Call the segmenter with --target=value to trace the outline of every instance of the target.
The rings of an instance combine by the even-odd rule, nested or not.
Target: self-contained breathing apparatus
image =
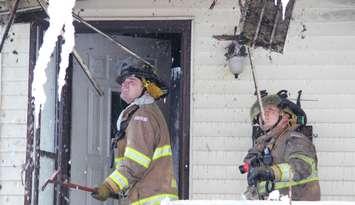
[[[283,90],[279,91],[276,95],[270,95],[264,90],[260,91],[261,99],[263,106],[270,104],[278,105],[276,106],[285,113],[289,115],[290,121],[290,127],[293,127],[296,131],[300,132],[312,140],[313,133],[312,130],[312,126],[306,124],[307,122],[307,118],[305,113],[301,107],[301,98],[302,90],[298,91],[297,103],[294,103],[288,99],[287,90]],[[261,151],[256,149],[250,149],[247,155],[244,160],[243,164],[239,166],[239,170],[241,174],[249,173],[253,169],[258,167],[269,166],[273,165],[273,160],[270,147],[266,146]],[[274,127],[266,131],[262,130],[259,124],[260,110],[258,106],[258,102],[255,102],[251,109],[250,114],[251,119],[253,124],[252,137],[253,148],[257,139],[265,134],[276,126],[277,122]],[[263,199],[262,198],[257,191],[256,186],[257,182],[253,182],[248,186],[249,192],[254,192],[251,194],[257,195],[259,199]],[[274,181],[267,181],[265,189],[268,193],[274,190]]]
[[[295,103],[288,99],[288,90],[281,90],[275,95],[268,95],[267,90],[261,90],[260,93],[262,97],[262,101],[264,106],[269,103],[273,103],[277,104],[279,108],[285,112],[290,115],[290,122],[293,124],[290,126],[296,126],[295,132],[296,131],[300,132],[312,140],[313,133],[312,126],[307,125],[307,118],[306,114],[301,107],[301,100],[302,90],[299,90],[298,93],[297,102]],[[252,132],[252,140],[253,146],[256,139],[266,133],[260,127],[258,120],[260,110],[256,101],[252,106],[250,115],[252,122],[253,129]],[[274,99],[279,99],[276,103]],[[276,96],[278,98],[272,98]]]

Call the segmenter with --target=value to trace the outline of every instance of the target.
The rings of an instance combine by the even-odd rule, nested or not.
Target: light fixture
[[[228,50],[226,54],[225,55],[227,59],[227,63],[230,71],[234,75],[236,79],[238,78],[239,74],[241,74],[243,70],[245,62],[247,59],[247,54],[245,45],[241,44],[236,41],[233,41],[227,48]]]

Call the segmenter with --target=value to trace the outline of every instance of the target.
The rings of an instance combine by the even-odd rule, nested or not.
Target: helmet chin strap
[[[139,98],[143,96],[146,90],[146,88],[143,84],[143,88],[141,94],[136,98]],[[143,83],[143,79],[140,77],[136,77],[139,78],[142,83]]]
[[[283,116],[284,115],[280,114],[277,122],[270,128],[263,132],[266,134],[267,134],[272,130],[281,122]],[[264,121],[262,121],[262,124],[264,124]]]
[[[145,93],[146,89],[144,86],[141,93],[137,98],[138,98],[142,97]]]

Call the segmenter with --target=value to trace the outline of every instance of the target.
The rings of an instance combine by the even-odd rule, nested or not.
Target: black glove
[[[260,181],[273,181],[275,178],[273,170],[269,167],[265,167],[252,167],[248,173],[247,178],[249,187],[250,186],[257,185],[257,182]]]
[[[253,167],[260,166],[260,159],[262,159],[262,153],[257,150],[254,148],[250,149],[249,148],[248,152],[243,161]]]

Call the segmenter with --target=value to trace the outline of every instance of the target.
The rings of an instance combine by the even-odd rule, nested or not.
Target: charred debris
[[[237,26],[233,35],[215,35],[214,38],[221,40],[232,40],[237,41],[241,44],[247,45],[250,47],[262,47],[268,50],[283,53],[286,38],[291,18],[295,0],[291,0],[285,5],[282,4],[281,0],[239,0],[240,10],[240,15],[241,15],[238,27]],[[283,17],[283,6],[287,6]]]

